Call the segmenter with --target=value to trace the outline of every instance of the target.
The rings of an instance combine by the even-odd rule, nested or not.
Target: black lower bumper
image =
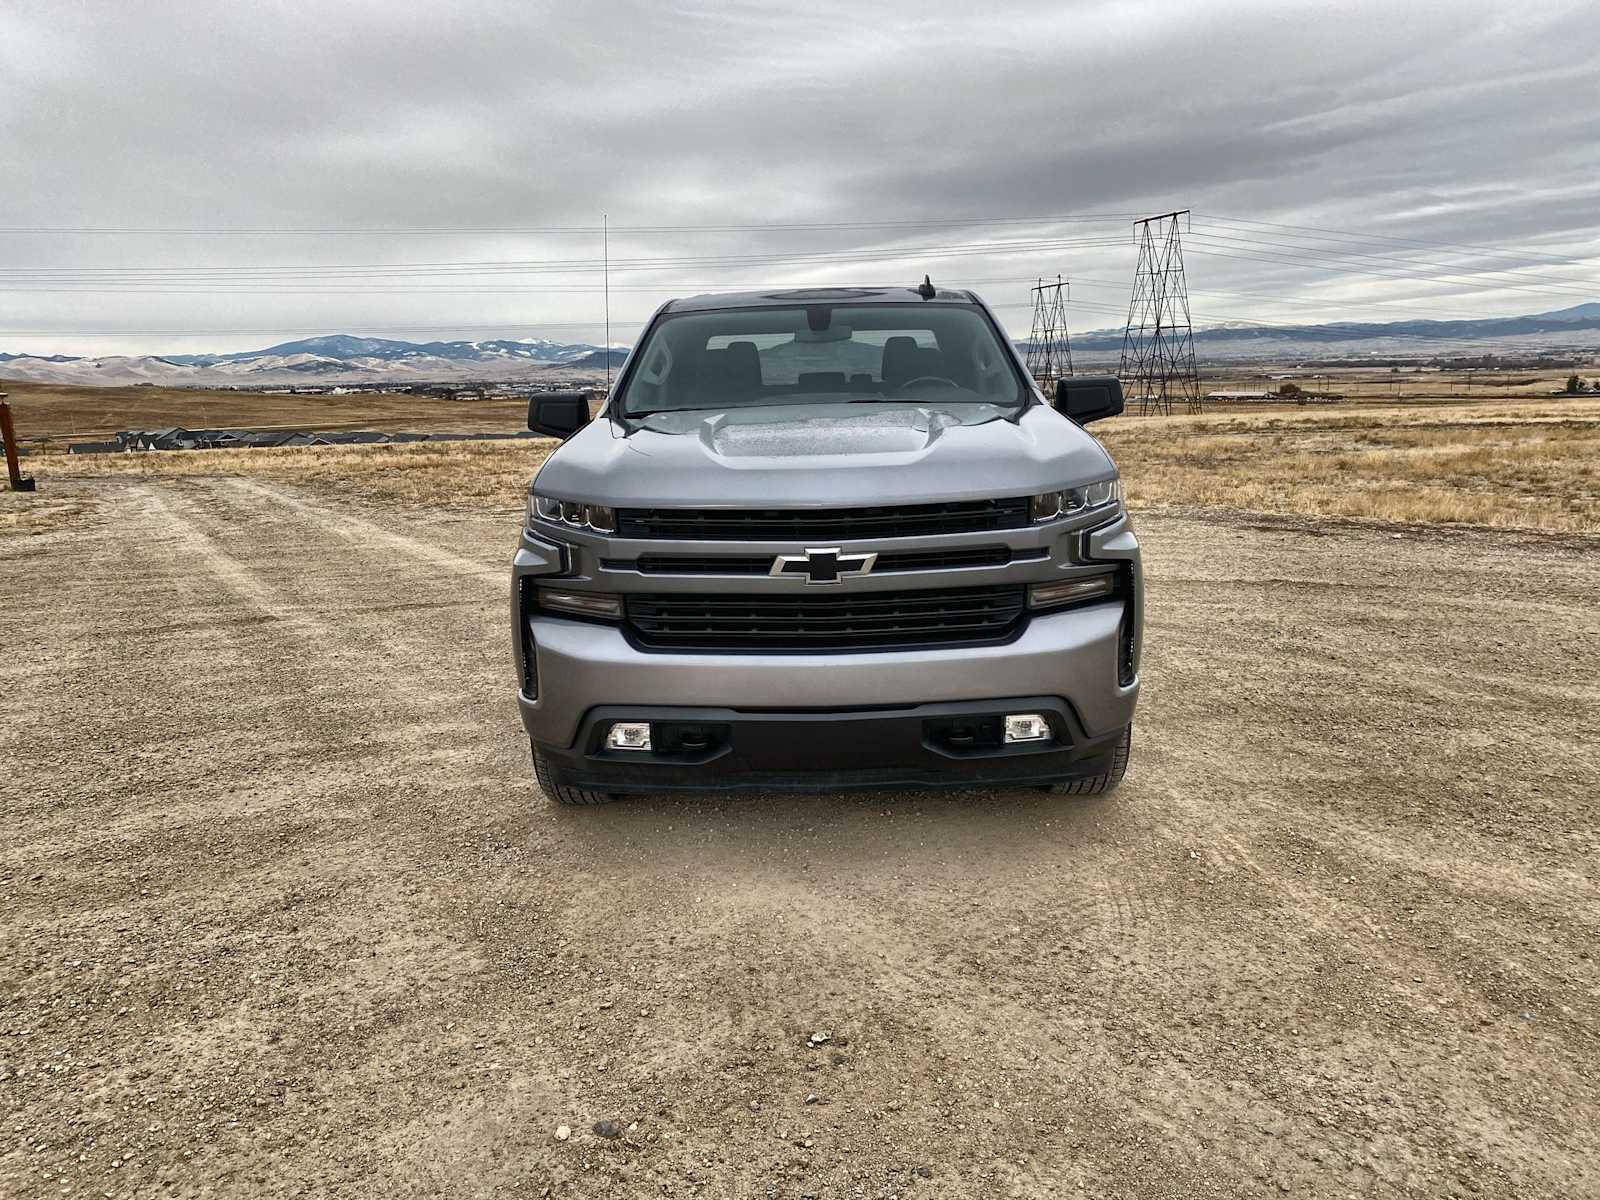
[[[606,706],[587,712],[573,747],[534,745],[560,782],[576,787],[611,792],[853,789],[868,787],[966,787],[1064,782],[1105,773],[1123,730],[1088,738],[1071,706],[1059,697],[1024,697],[1003,700],[922,705],[905,708],[790,712],[707,708]],[[1050,741],[1003,743],[1003,716],[1016,713],[1043,713],[1051,729]],[[604,740],[617,721],[650,722],[653,748],[648,751],[608,749]]]

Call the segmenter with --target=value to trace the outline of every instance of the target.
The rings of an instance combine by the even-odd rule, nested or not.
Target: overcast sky
[[[600,340],[600,213],[610,215],[612,340],[628,341],[661,298],[700,291],[786,283],[935,282],[978,287],[1025,337],[1028,282],[1040,274],[1069,276],[1075,330],[1121,325],[1135,262],[1130,217],[1191,207],[1186,259],[1196,323],[1497,315],[1558,309],[1600,296],[1600,32],[1593,3],[1168,3],[862,4],[575,4],[294,0],[223,4],[7,0],[0,8],[0,350],[81,353],[241,350],[312,332]]]

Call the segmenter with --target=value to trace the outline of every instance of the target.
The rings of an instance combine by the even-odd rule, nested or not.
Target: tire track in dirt
[[[152,490],[147,494],[159,518],[167,523],[176,536],[190,546],[204,568],[254,612],[275,624],[276,629],[302,643],[308,653],[324,654],[349,644],[354,628],[371,627],[381,614],[363,597],[350,604],[306,603],[306,584],[318,576],[294,569],[304,559],[288,554],[272,558],[272,572],[222,548],[230,540],[245,549],[253,548],[262,526],[247,513],[227,521],[185,493],[175,492],[164,498]],[[434,689],[420,680],[414,670],[399,669],[393,662],[381,682],[384,691],[419,709],[435,705],[438,698]],[[342,654],[333,659],[320,658],[322,665],[341,665],[360,670],[370,689],[369,668],[379,663],[358,661],[354,655]],[[337,531],[325,529],[308,508],[307,523],[324,535],[341,536]],[[310,550],[302,543],[302,555]],[[407,545],[414,539],[402,538]]]
[[[359,548],[370,548],[375,544],[418,562],[425,562],[448,573],[452,579],[466,578],[508,587],[509,568],[493,567],[445,549],[425,540],[405,534],[349,512],[343,512],[310,502],[280,487],[248,479],[228,479],[225,485],[237,492],[267,500],[295,512],[320,529]],[[508,539],[507,563],[514,545],[514,529]]]

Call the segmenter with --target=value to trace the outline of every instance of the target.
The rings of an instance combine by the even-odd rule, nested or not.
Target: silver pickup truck
[[[529,428],[565,439],[533,479],[512,580],[513,643],[521,711],[540,788],[558,804],[598,804],[623,793],[681,790],[1031,785],[1094,793],[1115,787],[1128,767],[1138,676],[1143,602],[1140,557],[1113,461],[1080,425],[1123,409],[1117,379],[1072,377],[1043,396],[989,308],[972,292],[917,289],[823,289],[701,296],[667,302],[652,317],[597,418],[585,392],[545,393],[530,401]]]

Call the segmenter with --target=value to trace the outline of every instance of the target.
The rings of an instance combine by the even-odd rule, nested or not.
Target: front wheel
[[[1102,794],[1112,792],[1124,778],[1128,766],[1131,750],[1132,727],[1131,723],[1125,729],[1112,754],[1112,760],[1107,770],[1101,774],[1054,785],[1052,790],[1061,794],[1083,795]]]
[[[590,806],[608,803],[618,798],[614,794],[573,787],[556,782],[550,768],[535,748],[532,752],[535,779],[539,787],[550,800],[565,806]]]

